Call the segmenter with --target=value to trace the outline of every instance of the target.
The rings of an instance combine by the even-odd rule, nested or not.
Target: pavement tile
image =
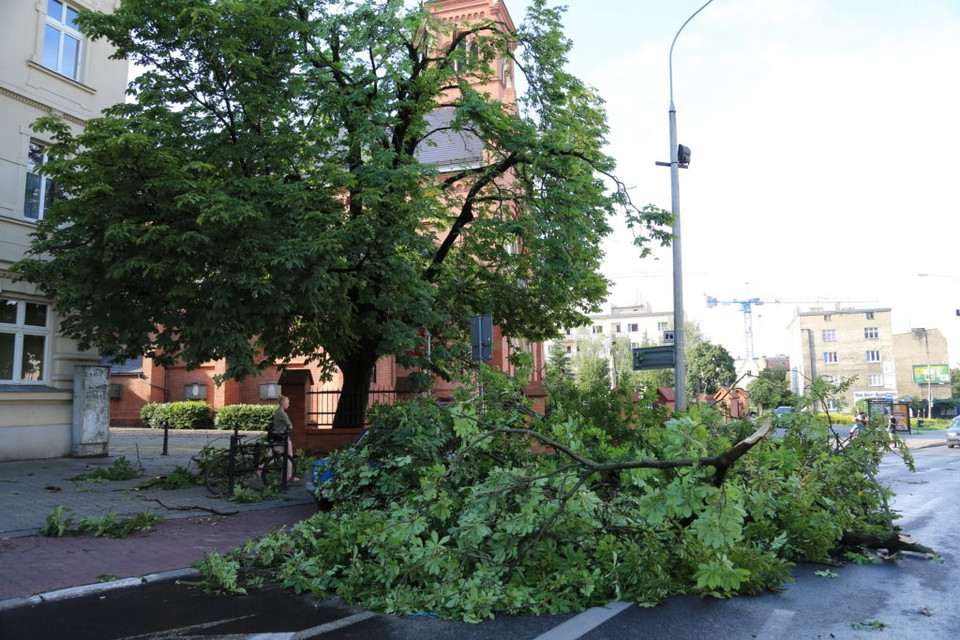
[[[79,587],[86,589],[103,588],[106,577],[135,578],[189,568],[192,563],[211,551],[226,552],[278,528],[291,526],[316,512],[315,502],[302,485],[292,486],[281,500],[252,504],[239,504],[210,495],[203,486],[177,490],[152,489],[136,490],[137,484],[170,472],[180,466],[196,472],[196,463],[190,460],[204,445],[227,446],[224,431],[170,432],[164,456],[162,431],[143,429],[110,429],[110,456],[95,458],[69,458],[0,462],[0,608],[36,594],[53,597],[52,592]],[[166,518],[153,529],[118,539],[95,537],[89,533],[58,538],[41,537],[37,534],[57,505],[72,513],[75,520],[114,513],[119,519],[149,510]],[[121,456],[142,469],[142,476],[130,481],[102,483],[71,479],[99,467],[109,467]]]

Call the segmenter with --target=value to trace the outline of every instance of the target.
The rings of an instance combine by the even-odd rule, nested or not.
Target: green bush
[[[200,429],[209,428],[212,423],[212,407],[204,401],[182,401],[170,403],[151,403],[144,406],[141,410],[140,416],[144,423],[151,428],[159,429],[164,427],[165,422],[172,429]]]
[[[273,416],[276,410],[276,405],[235,404],[223,407],[217,412],[214,422],[215,428],[224,430],[261,431],[267,430],[271,426]]]

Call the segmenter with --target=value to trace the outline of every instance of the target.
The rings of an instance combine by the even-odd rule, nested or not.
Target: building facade
[[[74,342],[58,335],[59,322],[51,302],[28,283],[15,281],[8,269],[25,255],[32,231],[54,195],[55,185],[37,173],[45,159],[45,148],[50,141],[30,128],[39,116],[58,115],[77,131],[108,106],[124,101],[128,70],[126,61],[111,60],[112,48],[104,41],[89,42],[76,30],[75,19],[79,10],[112,11],[115,2],[103,0],[6,0],[0,4],[0,460],[70,456],[74,446],[72,433],[75,366],[98,364],[98,354],[80,352]]]
[[[912,366],[927,363],[939,364],[947,361],[946,342],[937,330],[922,330],[922,339],[915,338],[914,333],[894,335],[891,308],[847,309],[814,308],[797,314],[791,326],[797,333],[799,340],[793,360],[797,365],[792,382],[794,392],[800,393],[809,386],[809,382],[819,377],[831,383],[852,380],[852,385],[841,400],[845,408],[850,410],[857,401],[876,398],[892,400],[919,393],[917,384],[907,382],[905,376],[912,375]],[[949,384],[937,386],[935,398],[949,397],[950,391]],[[840,409],[835,402],[828,401],[826,409]]]

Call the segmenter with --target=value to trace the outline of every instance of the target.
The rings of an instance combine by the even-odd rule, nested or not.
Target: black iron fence
[[[335,391],[312,391],[307,393],[308,406],[307,411],[308,424],[313,427],[327,428],[332,427],[335,415],[341,403],[348,403],[341,407],[341,410],[354,415],[367,410],[375,404],[393,404],[402,393],[396,390],[370,390],[365,405],[363,403],[362,394],[345,392]]]

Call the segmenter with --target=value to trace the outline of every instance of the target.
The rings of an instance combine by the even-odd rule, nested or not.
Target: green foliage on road
[[[675,593],[726,597],[781,588],[798,560],[829,560],[842,553],[845,532],[870,533],[889,532],[895,516],[886,506],[891,494],[874,479],[885,446],[879,429],[838,450],[838,437],[802,409],[792,416],[782,437],[746,442],[756,426],[741,422],[724,422],[712,408],[695,405],[688,414],[670,417],[623,397],[600,416],[595,402],[586,413],[582,395],[557,398],[550,416],[542,419],[525,408],[518,382],[486,372],[483,401],[465,395],[445,408],[424,399],[379,409],[367,440],[334,456],[333,509],[252,543],[229,558],[251,575],[266,575],[295,591],[340,596],[352,603],[390,613],[429,612],[448,618],[477,621],[499,615],[568,613],[618,598],[652,605]]]

